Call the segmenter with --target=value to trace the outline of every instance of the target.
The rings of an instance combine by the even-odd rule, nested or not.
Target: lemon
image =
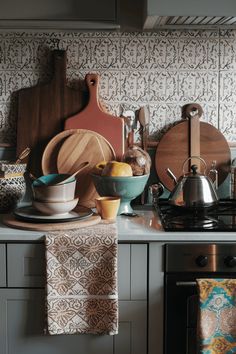
[[[130,165],[124,162],[112,161],[108,161],[105,166],[102,170],[102,171],[101,175],[104,176],[132,176],[133,174],[132,169]]]

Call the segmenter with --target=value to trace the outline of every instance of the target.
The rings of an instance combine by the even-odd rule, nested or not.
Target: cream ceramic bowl
[[[38,201],[45,202],[63,202],[72,201],[75,197],[76,180],[73,176],[69,182],[58,185],[54,184],[64,179],[70,175],[66,174],[50,174],[48,175],[42,176],[35,180],[32,184],[32,188],[33,198]]]
[[[75,208],[77,204],[79,199],[77,198],[72,200],[64,202],[44,202],[36,200],[33,200],[32,203],[33,207],[43,214],[46,215],[61,215],[66,214]]]

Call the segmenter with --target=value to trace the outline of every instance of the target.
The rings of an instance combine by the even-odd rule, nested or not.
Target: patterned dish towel
[[[197,283],[199,294],[200,303],[199,308],[199,322],[198,326],[199,332],[199,353],[204,354],[227,354],[236,353],[236,279],[198,279]]]
[[[45,237],[46,249],[47,297],[46,295],[48,333],[52,335],[59,334],[89,333],[92,334],[108,334],[113,335],[118,333],[118,305],[117,282],[117,231],[116,224],[100,224],[94,226],[66,231],[56,231],[47,233]]]

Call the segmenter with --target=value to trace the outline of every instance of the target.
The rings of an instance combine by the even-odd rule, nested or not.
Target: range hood
[[[179,27],[203,27],[201,28],[222,26],[229,27],[236,27],[236,0],[146,0],[145,9],[144,29],[154,29],[166,27],[166,28]]]

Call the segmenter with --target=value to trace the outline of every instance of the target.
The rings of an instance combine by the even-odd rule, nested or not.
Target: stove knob
[[[226,258],[225,256],[224,262],[226,266],[231,268],[236,266],[236,257],[234,256],[227,256]]]
[[[205,267],[208,263],[208,257],[203,255],[201,255],[197,257],[195,261],[198,266],[201,267]]]

